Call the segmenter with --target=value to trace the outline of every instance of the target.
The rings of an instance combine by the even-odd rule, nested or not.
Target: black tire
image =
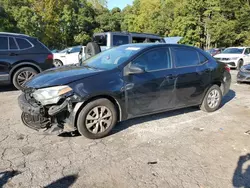
[[[237,66],[237,70],[241,70],[239,69],[244,65],[244,61],[241,59],[240,59]]]
[[[98,99],[93,101],[92,101],[85,106],[81,111],[78,117],[77,124],[77,128],[80,134],[90,139],[97,139],[102,138],[108,135],[115,125],[116,125],[117,121],[117,112],[116,108],[112,102],[107,99]],[[95,122],[91,128],[99,130],[100,131],[97,133],[93,133],[89,130],[88,129],[86,123],[88,120],[87,121],[87,117],[96,107],[97,109],[100,107],[104,107],[110,110],[111,114],[111,119],[109,119],[110,123],[110,125],[102,132],[100,132],[101,130],[100,122],[96,124]],[[94,121],[101,121],[99,120],[92,120]],[[98,125],[98,129],[97,127]]]
[[[86,47],[85,51],[85,55],[86,59],[87,59],[101,52],[101,49],[99,45],[95,42],[89,42]]]
[[[54,63],[53,63],[55,67],[59,67],[63,66],[63,64],[61,60],[56,59],[55,61],[54,59]]]
[[[200,107],[201,110],[207,112],[213,112],[219,109],[222,99],[222,92],[219,86],[217,85],[213,85],[207,92]],[[216,91],[216,94],[218,91],[218,100],[215,106],[213,107],[212,108],[210,103],[209,105],[209,101],[210,93],[214,91]]]
[[[25,67],[18,69],[14,74],[12,80],[13,85],[19,90],[23,90],[24,88],[25,83],[35,76],[35,75],[39,73],[34,69],[30,67]],[[25,74],[28,73],[28,77],[26,79],[22,79],[22,82],[21,79],[19,77],[20,75],[20,77],[24,75]]]

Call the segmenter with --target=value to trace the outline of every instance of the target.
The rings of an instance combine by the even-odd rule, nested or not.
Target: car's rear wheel
[[[200,107],[201,109],[202,110],[206,112],[213,112],[219,109],[222,99],[222,92],[219,86],[217,85],[213,85],[208,91],[206,94]]]
[[[55,67],[59,67],[64,65],[63,64],[60,60],[54,60],[54,63],[53,63]]]
[[[117,122],[117,111],[113,103],[107,99],[97,99],[87,104],[81,111],[78,117],[77,126],[77,128],[81,135],[91,139],[98,139],[104,137],[110,133],[110,132]]]
[[[240,70],[243,65],[244,65],[244,61],[241,59],[240,59],[237,66],[237,70]]]
[[[24,87],[25,83],[34,77],[38,72],[34,69],[30,67],[25,67],[18,69],[14,74],[12,80],[12,81],[14,85],[17,89],[22,90]]]

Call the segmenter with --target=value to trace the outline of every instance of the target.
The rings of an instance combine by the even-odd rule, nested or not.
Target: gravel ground
[[[222,107],[219,111],[210,114],[203,112],[196,108],[189,108],[131,120],[119,124],[115,129],[112,135],[100,140],[90,140],[80,136],[76,137],[64,137],[40,135],[22,125],[20,118],[20,111],[17,104],[17,98],[20,92],[7,87],[1,87],[0,98],[0,187],[33,187],[53,187],[60,188],[73,187],[77,188],[92,187],[118,188],[129,187],[180,187],[201,188],[250,187],[250,135],[246,133],[250,128],[250,84],[235,84],[236,71],[231,71],[234,79],[230,93],[224,98]]]

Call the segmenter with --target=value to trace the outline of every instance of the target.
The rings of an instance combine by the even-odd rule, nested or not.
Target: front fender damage
[[[82,99],[76,95],[73,95],[66,98],[61,99],[59,103],[58,104],[42,106],[40,102],[33,100],[35,99],[30,99],[30,96],[26,96],[29,94],[22,94],[19,98],[19,105],[23,112],[22,116],[22,120],[25,125],[37,131],[42,134],[54,134],[58,135],[66,131],[69,132],[73,132],[76,130],[74,126],[67,126],[69,121],[69,117],[70,117],[74,110],[74,106],[78,103],[82,101]],[[46,119],[46,125],[44,122]]]

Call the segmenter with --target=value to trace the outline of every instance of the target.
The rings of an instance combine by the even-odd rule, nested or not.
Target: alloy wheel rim
[[[220,100],[220,96],[219,91],[214,89],[214,90],[211,91],[208,96],[207,102],[209,107],[211,108],[215,108],[218,104]]]
[[[95,134],[103,133],[104,132],[111,126],[112,122],[112,114],[109,108],[108,108],[104,106],[99,106],[95,107],[91,110],[89,112],[86,117],[86,121],[85,122],[87,130],[92,133]]]
[[[55,61],[54,63],[55,67],[59,67],[62,66],[60,62],[59,61]]]
[[[20,86],[22,86],[28,81],[35,76],[35,73],[30,71],[24,71],[20,73],[17,78],[17,81]]]

